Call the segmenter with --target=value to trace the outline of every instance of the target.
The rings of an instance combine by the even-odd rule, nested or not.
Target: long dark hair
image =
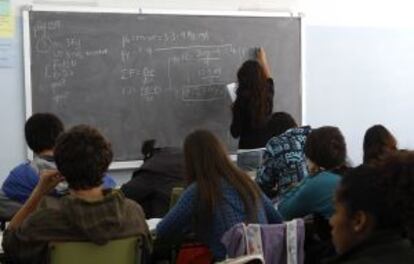
[[[238,71],[237,75],[238,81],[238,88],[236,92],[237,96],[235,104],[240,103],[240,100],[247,99],[248,104],[248,108],[250,113],[251,126],[256,127],[263,125],[265,123],[267,115],[269,114],[270,108],[268,101],[268,81],[263,68],[260,63],[254,60],[249,60],[244,62]]]
[[[250,179],[248,175],[236,167],[229,158],[227,151],[221,142],[210,132],[206,130],[197,130],[186,137],[184,145],[184,150],[186,171],[189,183],[195,182],[197,185],[197,197],[194,204],[194,226],[196,234],[203,237],[209,234],[210,228],[215,210],[223,199],[221,184],[222,179],[228,182],[239,194],[246,208],[247,222],[255,222],[257,219],[257,209],[260,196],[260,191],[257,185]]]
[[[383,125],[374,125],[367,130],[364,137],[363,146],[363,163],[365,164],[369,163],[378,162],[385,158],[384,157],[397,149],[397,142],[395,138],[390,131],[386,129]]]

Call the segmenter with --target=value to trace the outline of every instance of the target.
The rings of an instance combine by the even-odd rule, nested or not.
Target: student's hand
[[[36,191],[41,195],[45,195],[55,188],[57,184],[64,180],[63,178],[57,170],[42,170],[40,174],[40,179],[36,187]]]
[[[31,213],[35,211],[43,197],[45,195],[51,191],[57,184],[63,180],[63,178],[57,170],[42,170],[40,173],[40,177],[39,181],[37,185],[33,191],[30,196],[23,205],[14,216],[10,222],[8,229],[13,230],[17,229]]]

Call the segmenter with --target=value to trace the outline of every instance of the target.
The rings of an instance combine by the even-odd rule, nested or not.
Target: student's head
[[[293,117],[289,114],[285,112],[277,112],[273,114],[272,114],[271,118],[269,121],[268,125],[269,133],[270,131],[272,137],[278,136],[283,133],[287,130],[294,127],[297,127],[297,124]]]
[[[305,154],[308,160],[310,161],[311,167],[315,166],[320,169],[332,170],[340,167],[344,165],[346,161],[346,145],[345,140],[340,130],[336,127],[329,126],[325,126],[315,129],[313,129],[307,138],[304,149]],[[314,171],[314,169],[310,167],[310,171]]]
[[[380,165],[373,166],[365,164],[353,169],[350,169],[343,178],[336,192],[335,205],[336,210],[330,221],[332,228],[332,234],[334,245],[339,254],[343,254],[364,241],[377,231],[386,230],[392,230],[399,234],[407,232],[412,238],[414,221],[414,206],[412,202],[414,199],[414,152],[400,152],[390,156]]]
[[[262,82],[266,82],[266,78],[265,72],[263,68],[259,62],[255,60],[246,60],[239,69],[237,73],[238,82],[242,87],[242,88],[246,87],[247,88],[257,88],[255,89],[261,88],[263,87],[258,87],[256,86]]]
[[[367,130],[364,137],[363,146],[363,163],[370,163],[377,162],[384,158],[384,157],[397,149],[397,142],[393,135],[382,125],[374,125]]]
[[[63,124],[58,117],[50,113],[36,113],[27,120],[25,124],[25,137],[27,144],[32,151],[37,154],[48,150],[53,150],[57,137],[63,132],[64,128]]]
[[[86,125],[80,125],[74,127],[68,131],[60,135],[55,146],[54,154],[57,167],[59,171],[68,183],[70,189],[77,190],[87,190],[101,185],[103,181],[103,176],[112,160],[113,155],[110,143],[94,128]]]
[[[252,125],[262,124],[265,120],[266,113],[268,112],[268,105],[267,101],[268,95],[268,83],[266,75],[263,68],[258,61],[253,60],[249,60],[244,62],[238,71],[237,75],[238,81],[238,88],[236,92],[238,98],[248,98],[250,112],[252,123]]]
[[[222,198],[222,192],[220,187],[223,180],[235,188],[240,195],[244,203],[247,213],[247,221],[254,221],[256,217],[257,202],[259,198],[260,192],[257,186],[249,177],[249,176],[240,170],[232,163],[224,146],[212,133],[206,130],[197,130],[186,137],[184,144],[184,151],[186,171],[189,183],[196,182],[198,192],[195,216],[195,224],[196,232],[201,233],[208,233],[208,227],[211,223],[214,210]]]
[[[156,141],[155,139],[151,139],[149,140],[145,140],[141,148],[141,154],[142,152],[144,162],[152,157],[157,149],[158,148],[155,148]]]

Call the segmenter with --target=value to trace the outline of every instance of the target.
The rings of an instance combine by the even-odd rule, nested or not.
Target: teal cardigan
[[[336,188],[340,180],[340,175],[327,171],[323,171],[314,175],[305,177],[300,183],[288,191],[284,193],[278,207],[278,209],[285,221],[295,218],[303,217],[310,214],[317,214],[321,215],[327,219],[330,218],[334,211],[333,206],[333,200]]]

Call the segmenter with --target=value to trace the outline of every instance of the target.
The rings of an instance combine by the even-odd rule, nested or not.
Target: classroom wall
[[[19,12],[22,5],[31,4],[65,4],[121,8],[138,8],[171,9],[232,10],[269,10],[276,11],[291,10],[305,13],[305,32],[304,36],[305,53],[303,59],[305,73],[304,88],[306,123],[316,126],[331,124],[337,124],[345,133],[351,160],[357,163],[361,160],[361,141],[364,130],[372,124],[381,122],[389,126],[400,141],[400,146],[414,148],[414,141],[409,134],[414,128],[410,123],[410,113],[414,110],[407,98],[414,97],[414,78],[410,67],[414,58],[412,49],[414,42],[414,20],[410,13],[414,4],[404,0],[386,0],[382,1],[366,0],[184,0],[165,1],[159,0],[133,1],[128,0],[10,0],[16,13],[16,34],[12,40],[13,48],[13,67],[9,69],[0,68],[0,121],[3,125],[0,131],[0,183],[11,168],[25,158],[25,148],[23,135],[24,113],[23,72],[21,45],[21,26]],[[129,178],[130,171],[115,172],[118,181],[122,182]]]

